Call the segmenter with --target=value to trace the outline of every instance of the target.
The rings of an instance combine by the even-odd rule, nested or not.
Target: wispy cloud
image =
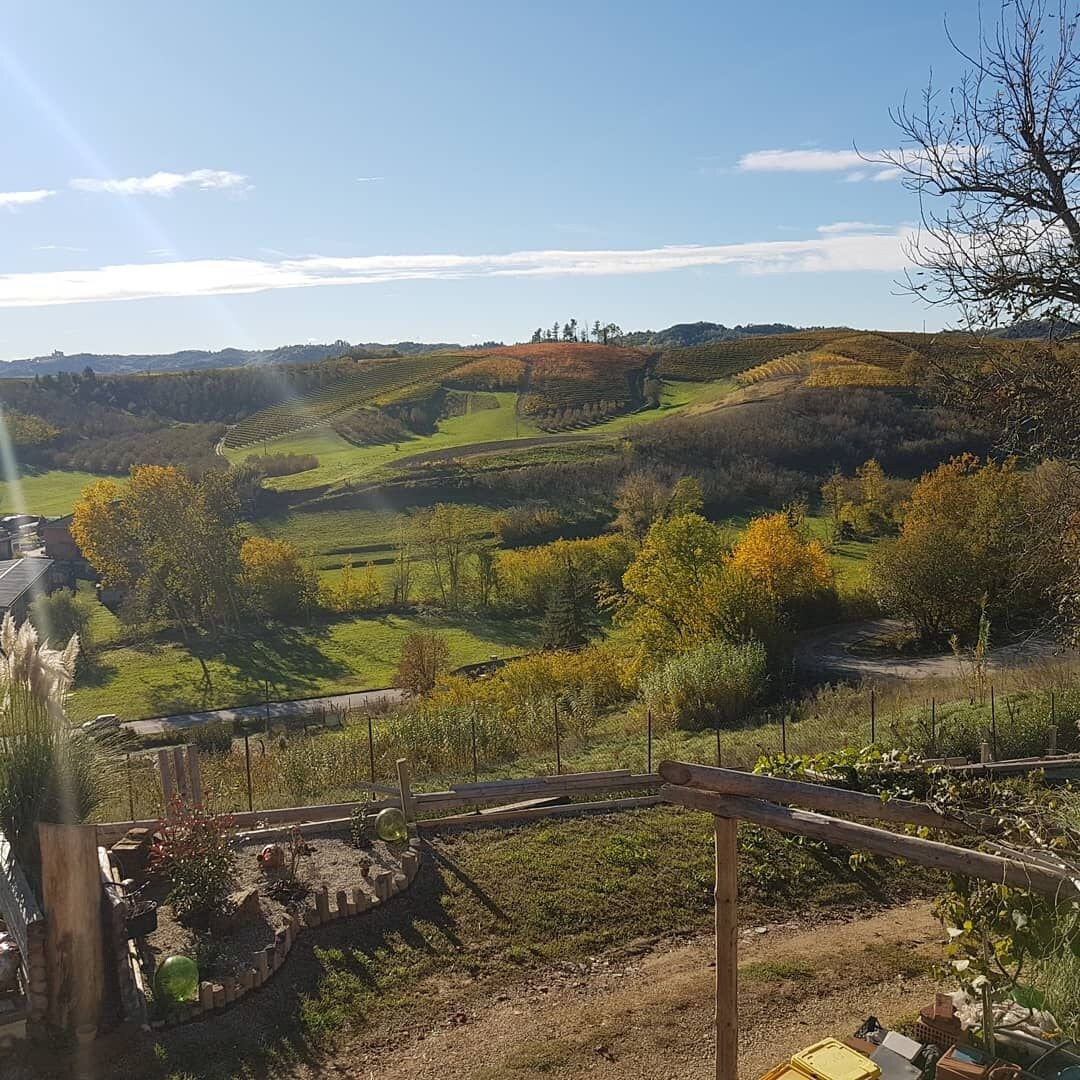
[[[159,171],[148,176],[119,179],[75,178],[70,181],[70,186],[76,190],[114,194],[129,196],[138,195],[170,196],[181,189],[190,188],[202,190],[235,189],[246,189],[250,187],[247,176],[226,170],[199,169],[184,173]]]
[[[683,245],[646,249],[524,251],[499,254],[384,255],[347,257],[313,256],[275,260],[213,259],[102,266],[94,269],[0,275],[0,307],[27,307],[168,297],[224,295],[308,287],[381,284],[418,280],[452,280],[485,278],[638,275],[705,267],[730,267],[753,274],[852,271],[894,271],[905,265],[902,242],[906,228],[868,234],[862,231],[841,235],[826,233],[810,239],[754,242],[718,245]]]
[[[896,233],[896,227],[860,221],[841,221],[817,226],[817,232],[825,236],[846,235],[872,233],[889,235]]]
[[[54,190],[46,189],[27,191],[0,192],[0,207],[5,207],[9,209],[15,209],[22,206],[38,203],[57,194]]]
[[[88,249],[84,247],[56,244],[44,244],[35,246],[34,250],[42,252],[81,253],[85,253]]]
[[[792,172],[834,172],[858,168],[867,164],[854,149],[842,151],[814,149],[770,149],[743,154],[736,166],[741,171]]]
[[[357,183],[372,183],[384,181],[386,178],[382,176],[364,176],[355,178]]]
[[[745,154],[737,161],[737,170],[747,172],[817,173],[845,172],[844,181],[849,182],[859,182],[865,179],[876,181],[886,181],[901,176],[901,169],[874,164],[876,160],[890,154],[900,155],[900,151],[880,151],[876,154],[864,157],[854,150],[790,149],[769,149]]]

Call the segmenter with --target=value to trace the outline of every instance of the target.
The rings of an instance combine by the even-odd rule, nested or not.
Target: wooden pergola
[[[925,827],[956,835],[980,836],[998,830],[994,819],[975,815],[951,817],[924,803],[878,797],[833,787],[675,761],[664,761],[658,770],[666,783],[662,791],[667,801],[713,814],[715,831],[716,1080],[738,1080],[738,1021],[737,824],[741,820],[789,833],[826,841],[856,851],[896,858],[956,874],[1027,889],[1052,897],[1070,899],[1080,895],[1080,884],[1059,860],[1039,853],[1013,852],[994,854],[898,833],[829,815],[836,814],[878,822]]]

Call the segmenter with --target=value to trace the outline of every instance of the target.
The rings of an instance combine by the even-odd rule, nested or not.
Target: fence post
[[[95,827],[40,823],[38,827],[41,855],[41,880],[46,932],[46,964],[48,975],[49,1021],[60,1029],[95,1028],[101,1018],[105,994],[104,940],[102,933],[100,868]]]
[[[128,790],[128,797],[130,819],[133,823],[136,819],[134,805],[134,793],[131,760],[131,755],[129,751],[125,756],[126,758],[126,775]]]
[[[396,763],[400,798],[402,811],[408,825],[415,821],[415,813],[411,790],[410,774],[407,759],[401,757]]]
[[[720,725],[719,721],[719,717],[717,717],[715,725],[716,755],[716,762],[718,767],[722,765],[721,754]]]
[[[876,744],[876,697],[874,688],[871,688],[870,695],[870,718],[871,740],[871,745]]]
[[[167,819],[173,816],[173,803],[176,792],[173,784],[170,755],[167,749],[163,748],[158,751],[158,764],[164,807],[164,815]]]
[[[253,797],[249,735],[245,730],[244,737],[244,742],[248,806],[249,812],[253,812]]]
[[[554,717],[555,739],[556,755],[557,775],[561,775],[561,742],[559,718],[558,703],[556,698],[553,703],[554,709]]]
[[[989,741],[983,740],[980,747],[980,762],[984,764],[993,760]]]
[[[476,719],[476,712],[474,707],[471,713],[471,745],[474,782],[478,782],[478,765],[477,742]]]
[[[370,780],[372,785],[374,785],[376,776],[375,767],[375,757],[373,735],[373,718],[369,712],[367,719],[369,754]]]
[[[932,696],[931,703],[930,732],[931,736],[931,748],[935,755],[937,750],[936,735],[936,698]]]
[[[996,719],[996,708],[995,691],[992,683],[990,689],[992,747],[994,760],[1000,760],[999,756],[998,737]]]
[[[647,709],[647,774],[652,776],[652,752],[653,730],[653,719],[651,709]]]
[[[186,753],[188,781],[191,800],[194,805],[203,805],[203,794],[198,749],[195,745],[188,745]]]
[[[787,754],[787,746],[786,727],[787,715],[786,711],[782,711],[781,714],[782,755],[786,758]]]

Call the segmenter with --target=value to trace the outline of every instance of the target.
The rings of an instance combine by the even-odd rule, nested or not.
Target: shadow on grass
[[[444,905],[447,871],[462,881],[469,880],[445,857],[434,859],[431,848],[426,849],[419,875],[410,890],[397,899],[358,917],[306,932],[296,943],[281,971],[265,987],[222,1014],[157,1034],[110,1064],[109,1076],[121,1080],[158,1080],[177,1075],[219,1080],[240,1076],[261,1080],[277,1076],[292,1066],[307,1065],[317,1073],[325,1057],[339,1041],[362,1029],[372,1006],[383,993],[397,1000],[398,993],[381,985],[375,957],[400,950],[422,957],[463,947]],[[484,893],[474,885],[470,886],[479,898]]]

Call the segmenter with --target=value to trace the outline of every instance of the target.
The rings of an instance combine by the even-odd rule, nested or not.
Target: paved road
[[[930,678],[952,678],[959,674],[958,662],[951,653],[934,656],[899,657],[884,655],[859,655],[851,651],[860,641],[899,631],[903,625],[895,620],[882,619],[844,625],[806,636],[795,647],[795,666],[806,673],[843,678],[916,680]],[[1080,652],[1065,649],[1048,637],[1036,636],[1009,645],[991,649],[987,669],[994,671],[1022,668],[1037,662],[1058,662],[1078,659]]]
[[[381,699],[386,699],[395,703],[403,699],[403,691],[391,688],[293,701],[277,702],[189,713],[128,722],[122,725],[126,729],[141,736],[159,736],[170,730],[181,730],[212,722],[231,722],[235,720],[264,720],[268,717],[272,721],[328,712],[361,708]]]

